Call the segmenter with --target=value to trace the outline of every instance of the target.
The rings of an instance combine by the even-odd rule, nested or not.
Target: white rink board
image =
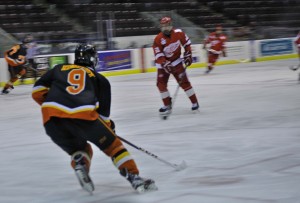
[[[228,42],[226,43],[227,47],[227,57],[220,57],[218,61],[222,63],[232,63],[246,60],[250,61],[251,58],[257,58],[261,57],[260,48],[260,43],[265,41],[269,41],[284,40],[289,39],[293,40],[296,38],[282,38],[284,39],[262,40],[250,41]],[[143,49],[129,49],[131,53],[132,70],[141,70],[142,68],[149,69],[155,67],[154,60],[154,56],[152,48],[145,48]],[[203,45],[201,44],[193,44],[192,47],[193,57],[198,60],[194,63],[196,67],[201,64],[203,66],[207,61],[207,55],[206,51],[202,49]],[[0,58],[0,83],[5,83],[8,79],[8,74],[7,67],[4,60]],[[69,59],[69,63],[74,63],[74,54],[67,54]],[[39,55],[42,56],[52,56],[67,55],[65,54],[57,54],[53,55]],[[297,48],[293,47],[292,53],[296,54]],[[123,72],[121,71],[113,71],[116,72]],[[143,51],[144,55],[141,55]],[[117,51],[122,51],[121,49]],[[280,60],[280,55],[278,57]]]

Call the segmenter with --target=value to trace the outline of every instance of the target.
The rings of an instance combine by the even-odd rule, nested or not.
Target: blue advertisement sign
[[[262,41],[260,42],[260,46],[261,56],[268,56],[273,55],[288,54],[293,53],[293,43],[291,39],[285,39],[281,40],[276,40]]]
[[[98,52],[98,56],[99,60],[98,66],[96,69],[96,71],[110,71],[115,70],[130,69],[132,68],[131,53],[129,50],[124,50],[126,51],[116,51],[102,52]]]

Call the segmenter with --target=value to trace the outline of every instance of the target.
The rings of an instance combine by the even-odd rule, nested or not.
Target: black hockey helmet
[[[94,46],[90,44],[80,44],[76,47],[75,52],[75,59],[74,64],[79,65],[88,66],[94,68],[95,68],[98,62],[97,52],[95,46]]]

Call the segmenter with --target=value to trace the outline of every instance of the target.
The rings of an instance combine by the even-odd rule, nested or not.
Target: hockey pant
[[[208,52],[208,69],[211,70],[214,68],[215,67],[213,67],[217,60],[218,60],[219,56],[219,54],[215,54],[211,52]]]
[[[10,75],[10,80],[5,84],[4,89],[7,89],[13,87],[13,83],[17,81],[20,78],[26,74],[26,69],[22,66],[10,66],[10,64],[8,68]]]
[[[171,73],[173,75],[177,82],[184,91],[189,98],[192,104],[193,103],[197,103],[197,99],[194,91],[188,78],[185,68],[184,68],[182,63],[181,63],[174,67],[174,71]],[[157,72],[157,86],[160,92],[162,100],[164,105],[167,106],[171,104],[171,98],[170,94],[168,90],[168,83],[170,75],[169,73],[167,73],[162,69],[158,69]]]
[[[91,147],[88,143],[88,141],[94,144],[108,156],[112,159],[113,163],[119,170],[126,169],[133,174],[138,174],[139,172],[135,162],[127,150],[116,136],[114,132],[108,127],[102,119],[91,121],[76,119],[62,118],[52,117],[44,126],[47,134],[56,144],[71,156],[74,157],[76,153],[80,153],[84,156],[87,166],[90,166],[90,161],[92,157],[93,152]],[[71,165],[74,167],[73,161],[71,161]]]

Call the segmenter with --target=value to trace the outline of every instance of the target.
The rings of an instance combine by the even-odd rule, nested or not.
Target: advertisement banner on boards
[[[49,57],[35,57],[34,59],[34,63],[35,63],[38,70],[45,69],[47,69],[48,70],[50,66],[49,65]]]
[[[49,64],[51,70],[55,65],[62,64],[67,64],[68,62],[68,56],[66,55],[62,55],[64,56],[53,56],[49,57]]]
[[[67,55],[63,55],[61,56],[38,56],[34,58],[34,62],[35,64],[36,70],[35,70],[31,68],[27,68],[26,78],[28,78],[39,77],[45,73],[50,69],[54,67],[55,65],[59,64],[63,64],[68,63],[68,57]]]
[[[35,64],[36,62],[37,69],[51,69],[56,65],[60,64],[64,64],[68,63],[68,55],[62,55],[60,56],[51,56],[35,57],[34,60]]]
[[[124,51],[116,51],[102,52],[98,52],[99,63],[97,68],[95,69],[98,71],[109,71],[116,70],[131,69],[132,67],[131,55],[131,51],[130,50],[126,50]]]
[[[263,56],[279,55],[284,54],[289,54],[293,53],[293,41],[290,39],[281,39],[279,40],[272,40],[260,41],[260,55]]]

